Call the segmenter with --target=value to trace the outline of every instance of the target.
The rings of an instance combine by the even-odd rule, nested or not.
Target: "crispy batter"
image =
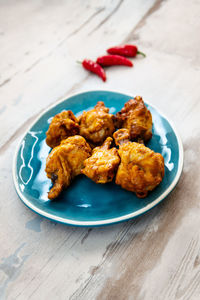
[[[110,149],[111,144],[113,140],[111,137],[108,137],[102,146],[94,148],[92,152],[92,156],[85,160],[84,163],[85,168],[81,170],[83,174],[84,174],[95,182],[97,183],[101,183],[101,184],[112,181],[115,174],[118,166],[120,162],[120,160],[117,149],[116,148],[112,148]]]
[[[53,148],[59,145],[61,141],[69,137],[69,136],[73,136],[79,133],[79,126],[77,118],[74,115],[72,111],[68,110],[69,111],[64,111],[54,116],[47,132],[46,133],[46,141],[47,145]]]
[[[118,150],[121,161],[117,172],[116,179],[116,184],[121,185],[121,187],[125,189],[136,193],[137,196],[141,198],[146,197],[149,191],[153,190],[162,180],[164,175],[164,160],[162,155],[153,151],[141,144],[135,142],[131,142],[127,140],[127,136],[128,132],[124,131],[125,137],[124,142],[120,143],[119,150]],[[117,136],[118,130],[115,134],[115,140],[119,145],[118,140],[123,141],[122,136],[122,132],[119,133],[120,137]]]
[[[58,197],[62,190],[70,185],[72,179],[77,175],[81,174],[81,169],[83,168],[83,164],[84,160],[88,158],[91,154],[91,148],[83,137],[76,135],[66,139],[62,141],[60,145],[54,148],[48,156],[46,163],[46,169],[47,177],[52,180],[53,186],[48,194],[48,198],[51,199]]]
[[[137,96],[133,99],[131,99],[127,102],[125,104],[121,111],[116,114],[116,127],[119,128],[125,128],[129,130],[131,140],[136,141],[142,140],[146,142],[147,141],[152,138],[152,117],[150,112],[145,105],[142,98],[143,97]]]
[[[118,146],[122,144],[126,143],[130,141],[130,134],[128,130],[124,128],[120,129],[115,132],[114,132],[113,136],[115,141],[115,144]]]
[[[89,111],[85,112],[83,112],[82,116],[80,118],[80,135],[84,136],[88,141],[89,142],[96,145],[101,145],[107,137],[111,136],[115,129],[114,124],[114,116],[111,114],[109,114],[109,109],[105,107],[104,103],[100,101],[99,101],[93,109]]]

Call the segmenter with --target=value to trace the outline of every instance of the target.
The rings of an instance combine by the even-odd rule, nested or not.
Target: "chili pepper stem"
[[[137,54],[139,54],[143,56],[144,57],[146,57],[146,54],[140,51],[137,51]]]
[[[76,63],[81,64],[83,63],[80,61],[76,61]]]

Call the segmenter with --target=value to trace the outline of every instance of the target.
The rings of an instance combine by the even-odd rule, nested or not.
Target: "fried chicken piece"
[[[54,116],[52,120],[48,130],[46,133],[46,141],[47,145],[53,148],[59,145],[61,141],[69,137],[69,136],[73,136],[79,133],[79,126],[77,118],[74,115],[72,111],[68,110],[69,111],[64,111]]]
[[[130,140],[130,134],[128,130],[124,128],[125,129],[121,128],[123,129],[120,129],[115,132],[114,133],[113,135],[115,142],[116,145],[119,146],[125,143],[128,143]]]
[[[130,139],[137,142],[142,140],[145,142],[152,138],[152,117],[150,112],[145,105],[142,98],[143,97],[137,96],[133,99],[131,99],[127,102],[125,104],[121,111],[116,114],[116,120],[115,118],[117,128],[125,128],[129,130],[130,134]]]
[[[84,138],[78,135],[76,135],[66,139],[62,141],[60,145],[54,148],[48,156],[46,163],[46,169],[47,177],[52,180],[53,186],[48,194],[48,198],[51,199],[57,198],[63,189],[68,187],[75,176],[81,174],[81,170],[84,166],[83,164],[84,160],[88,158],[91,154],[91,149],[90,147]]]
[[[84,111],[80,119],[80,135],[84,136],[88,141],[90,143],[97,145],[101,145],[107,137],[111,136],[115,129],[114,122],[114,116],[111,114],[109,114],[109,109],[105,107],[104,103],[100,100],[93,109],[89,111],[85,112]]]
[[[92,152],[92,156],[85,160],[84,163],[85,168],[81,170],[83,174],[84,174],[95,182],[97,183],[101,183],[101,184],[112,181],[115,174],[118,166],[120,162],[120,160],[117,149],[116,148],[112,148],[110,149],[113,139],[109,136],[105,141],[102,146],[94,148]]]
[[[115,144],[119,145],[119,150],[118,150],[121,161],[116,176],[116,184],[121,185],[121,187],[125,189],[136,193],[137,197],[142,198],[147,196],[148,192],[153,190],[156,186],[160,184],[164,176],[164,159],[162,155],[153,151],[141,144],[134,142],[129,142],[129,133],[127,129],[120,129],[114,133]]]

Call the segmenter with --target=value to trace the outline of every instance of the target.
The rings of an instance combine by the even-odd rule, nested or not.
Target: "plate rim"
[[[25,132],[23,136],[20,140],[15,150],[13,161],[12,170],[12,175],[15,187],[17,194],[24,204],[33,211],[41,216],[46,218],[63,224],[75,226],[99,226],[113,224],[128,220],[141,215],[148,211],[154,207],[162,201],[174,188],[178,182],[180,178],[183,168],[184,154],[183,145],[179,134],[173,122],[161,112],[156,106],[151,104],[147,101],[144,102],[150,106],[157,111],[160,115],[166,119],[172,128],[176,136],[178,144],[179,154],[179,161],[178,166],[177,173],[173,181],[167,189],[158,197],[153,201],[142,208],[134,212],[118,217],[103,220],[93,221],[79,221],[56,216],[41,209],[31,203],[23,194],[19,189],[19,185],[17,179],[16,165],[17,161],[17,156],[22,142],[27,134],[35,123],[47,112],[61,103],[68,100],[69,98],[92,92],[105,92],[119,94],[129,96],[128,94],[122,93],[117,91],[109,90],[87,90],[82,92],[77,93],[73,93],[66,97],[64,97],[55,103],[54,103],[42,111],[38,116],[31,124]]]

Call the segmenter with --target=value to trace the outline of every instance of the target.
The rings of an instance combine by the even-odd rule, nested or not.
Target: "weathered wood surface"
[[[1,195],[0,218],[0,299],[143,299],[147,300],[200,299],[200,173],[199,168],[200,138],[200,1],[195,0],[137,1],[128,0],[111,1],[10,1],[0,2],[0,96],[0,185]],[[100,228],[75,228],[53,223],[34,214],[20,202],[15,192],[12,180],[12,161],[15,147],[29,125],[42,110],[63,97],[73,93],[94,89],[110,89],[135,95],[139,94],[156,106],[173,120],[182,137],[185,153],[185,161],[183,174],[177,187],[163,203],[142,217],[121,224]],[[74,62],[87,56],[94,58],[110,46],[124,41],[137,43],[142,50],[148,54],[146,59],[136,58],[134,68],[113,68],[108,71],[108,81],[104,83],[94,76],[89,75]]]

